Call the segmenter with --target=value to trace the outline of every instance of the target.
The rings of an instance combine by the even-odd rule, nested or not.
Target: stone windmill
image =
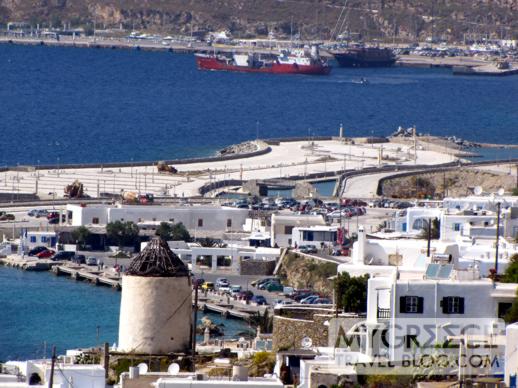
[[[153,354],[164,354],[176,352],[184,352],[189,349],[192,323],[192,290],[190,274],[186,265],[171,250],[165,241],[158,238],[151,241],[142,252],[134,258],[122,279],[122,292],[120,312],[119,335],[119,350],[123,352]]]

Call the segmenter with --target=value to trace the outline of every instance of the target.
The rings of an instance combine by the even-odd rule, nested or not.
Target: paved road
[[[396,174],[393,170],[392,172],[387,172],[375,174],[371,174],[355,176],[348,179],[342,192],[342,196],[348,198],[374,198],[378,197],[377,192],[378,183],[380,179],[389,176]]]

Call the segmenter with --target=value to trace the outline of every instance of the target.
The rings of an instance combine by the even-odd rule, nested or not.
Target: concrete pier
[[[76,280],[86,280],[96,285],[100,285],[109,286],[118,290],[122,289],[121,288],[121,281],[119,277],[108,276],[105,272],[99,271],[92,269],[86,268],[80,265],[57,265],[52,268],[52,272],[58,276],[63,275],[67,275]]]

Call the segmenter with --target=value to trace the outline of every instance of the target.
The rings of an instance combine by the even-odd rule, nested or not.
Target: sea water
[[[330,76],[275,75],[201,71],[197,70],[193,55],[131,50],[113,50],[61,47],[0,45],[0,166],[22,164],[154,160],[210,155],[227,145],[253,139],[292,136],[337,135],[342,122],[347,136],[388,135],[399,126],[407,127],[415,125],[418,132],[440,135],[453,135],[471,140],[495,143],[518,143],[518,76],[502,77],[471,77],[453,76],[450,69],[422,69],[400,68],[358,69],[334,68]],[[361,85],[355,81],[365,77],[370,83]]]

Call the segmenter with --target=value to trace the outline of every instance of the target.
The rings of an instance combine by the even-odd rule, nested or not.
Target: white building
[[[506,329],[506,339],[505,362],[505,382],[507,386],[511,386],[511,380],[514,380],[515,387],[518,380],[518,323],[513,323],[515,324],[508,325]]]
[[[291,213],[281,213],[277,214],[273,214],[271,220],[271,246],[286,247],[290,247],[294,246],[293,235],[293,229],[297,227],[322,226],[326,225],[324,218],[320,215],[302,215]]]
[[[71,386],[79,388],[105,388],[105,369],[100,365],[84,365],[75,364],[58,359],[54,374],[54,383],[53,387],[66,388]],[[51,369],[51,364],[50,360],[32,360],[30,361],[9,361],[4,364],[4,368],[11,372],[16,372],[25,378],[25,382],[5,381],[0,380],[0,387],[9,387],[26,388],[33,387],[36,385],[29,385],[30,381],[36,374],[44,386],[48,386]],[[5,377],[11,375],[1,375]]]
[[[241,262],[247,260],[263,260],[265,261],[278,260],[281,252],[280,248],[236,246],[231,245],[226,247],[203,247],[194,243],[189,243],[174,241],[168,242],[171,249],[184,263],[188,263],[192,272],[198,272],[201,261],[210,263],[209,268],[212,272],[223,269],[228,269],[238,273],[240,272]],[[141,251],[148,245],[148,241],[141,243]],[[218,263],[226,263],[219,266]]]
[[[339,227],[333,226],[322,226],[295,227],[292,231],[292,245],[299,247],[303,245],[314,245],[317,249],[326,248],[324,247],[331,248],[337,245]]]
[[[253,377],[248,377],[248,372],[246,367],[233,366],[229,373],[232,373],[232,378],[212,378],[206,375],[181,372],[173,375],[166,373],[154,372],[138,373],[133,376],[126,372],[121,375],[120,382],[120,388],[140,386],[153,386],[157,388],[208,388],[221,387],[244,388],[281,388],[284,386],[277,376]]]
[[[441,270],[445,274],[449,268],[445,265],[433,278],[413,279],[399,279],[388,277],[377,277],[369,279],[366,326],[371,330],[397,325],[404,326],[409,322],[421,328],[412,333],[408,332],[407,336],[413,335],[404,346],[388,347],[381,342],[368,342],[373,337],[367,334],[366,354],[373,356],[383,356],[393,360],[401,360],[404,354],[413,355],[416,348],[429,340],[430,331],[424,327],[431,324],[435,343],[444,343],[448,337],[462,334],[461,330],[470,323],[488,327],[495,326],[495,330],[503,330],[503,321],[497,321],[503,317],[516,298],[517,284],[494,283],[488,279],[471,279],[465,274],[458,274],[453,270],[450,277],[441,278]],[[480,332],[471,334],[488,334]],[[399,341],[389,341],[394,344]],[[393,334],[397,331],[392,329]]]
[[[471,241],[443,242],[436,240],[432,240],[430,246],[430,257],[427,256],[427,240],[401,239],[366,239],[363,248],[363,252],[360,253],[360,242],[354,242],[352,252],[352,261],[356,264],[399,267],[401,269],[423,272],[428,264],[438,258],[448,257],[455,268],[461,270],[477,266],[482,276],[488,276],[495,265],[496,250],[494,244],[478,242],[475,246]],[[510,258],[518,252],[518,244],[501,240],[499,244],[498,263],[498,273],[504,273],[510,262]]]
[[[497,209],[497,203],[501,203],[500,226],[500,236],[514,238],[518,235],[518,197],[471,196],[463,198],[445,198],[440,207],[415,207],[406,209],[396,213],[393,220],[389,223],[390,229],[411,236],[415,236],[423,232],[427,227],[429,221],[437,218],[440,222],[440,239],[444,241],[455,241],[459,236],[477,239],[494,239],[496,235]]]
[[[21,238],[21,242],[25,248],[31,249],[38,246],[43,246],[51,248],[55,248],[57,240],[56,232],[52,231],[26,231]]]
[[[191,231],[241,231],[248,214],[248,210],[227,207],[211,206],[185,206],[179,207],[135,205],[79,205],[67,204],[67,224],[74,226],[103,225],[116,221],[130,221],[135,223],[160,222],[183,223],[186,228]]]

